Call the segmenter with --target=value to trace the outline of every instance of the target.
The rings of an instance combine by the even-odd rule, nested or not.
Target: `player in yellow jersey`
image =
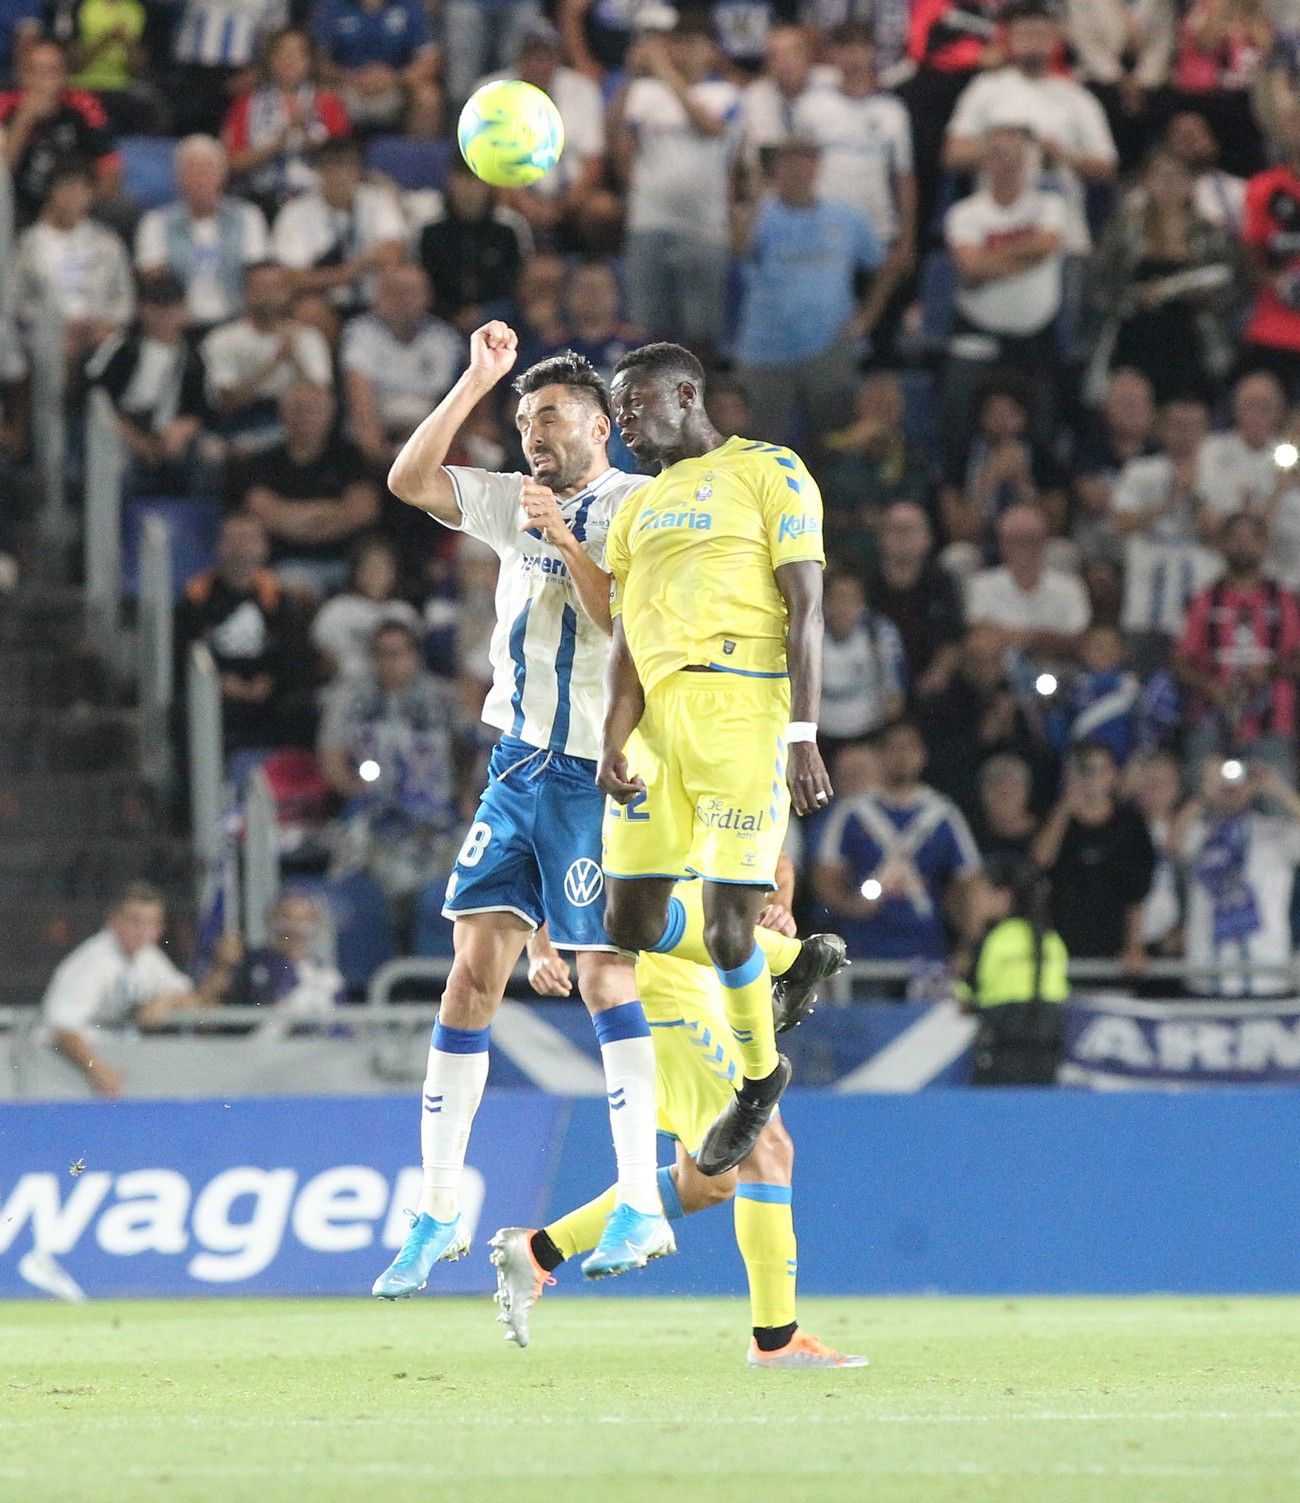
[[[644,954],[637,962],[637,985],[654,1041],[659,1127],[677,1140],[676,1164],[659,1169],[660,1194],[670,1220],[734,1199],[735,1233],[749,1282],[752,1334],[747,1360],[751,1366],[777,1368],[836,1368],[866,1366],[866,1358],[842,1355],[799,1327],[796,1317],[797,1248],[792,1211],[793,1144],[776,1112],[738,1169],[713,1178],[700,1175],[692,1157],[712,1121],[731,1096],[737,1065],[721,1001],[721,985],[711,968],[667,956]],[[616,1191],[612,1185],[604,1194],[540,1229],[504,1228],[491,1239],[498,1284],[497,1301],[508,1338],[525,1347],[530,1343],[529,1312],[564,1261],[581,1255],[599,1237]],[[568,965],[540,931],[529,944],[529,975],[534,989],[544,995],[569,995],[572,984]],[[791,876],[789,860],[783,857],[779,898],[762,912],[759,938],[771,945],[773,961],[797,941],[787,905]],[[682,901],[699,906],[698,882],[679,887]]]
[[[775,1047],[771,974],[752,931],[774,877],[791,805],[802,815],[830,802],[831,786],[815,742],[822,658],[822,508],[818,489],[803,463],[789,449],[739,438],[723,440],[704,411],[704,369],[683,347],[659,342],[631,352],[616,368],[610,394],[622,438],[654,479],[616,514],[607,542],[606,566],[614,575],[614,631],[599,783],[608,796],[604,832],[608,933],[628,951],[666,953],[715,966],[741,1066],[740,1083],[700,1145],[696,1164],[704,1175],[720,1174],[738,1165],[754,1147],[791,1074]],[[675,881],[690,876],[703,881],[702,925],[692,924],[672,892]]]

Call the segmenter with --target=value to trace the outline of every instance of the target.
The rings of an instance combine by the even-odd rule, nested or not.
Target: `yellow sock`
[[[770,972],[775,977],[783,976],[792,967],[800,952],[802,945],[801,941],[766,928],[758,927],[755,931],[755,940],[765,954]]]
[[[677,958],[708,966],[713,963],[704,942],[703,881],[696,880],[678,884],[670,901],[668,917],[664,935],[655,949],[655,953],[670,953]],[[801,949],[801,941],[767,929],[756,928],[755,937],[767,957],[771,973],[776,976],[784,975],[793,964]]]
[[[548,1225],[544,1230],[567,1260],[596,1247],[604,1230],[605,1223],[616,1203],[616,1187],[611,1186],[603,1194]]]
[[[757,1183],[742,1183],[737,1187],[734,1208],[736,1241],[745,1264],[749,1284],[753,1327],[781,1327],[795,1322],[797,1251],[792,1212],[792,1192],[790,1187]]]
[[[741,1057],[744,1074],[749,1079],[760,1079],[771,1074],[778,1064],[772,1008],[771,973],[762,949],[756,943],[750,956],[742,965],[730,971],[716,970],[722,983],[724,1008]]]

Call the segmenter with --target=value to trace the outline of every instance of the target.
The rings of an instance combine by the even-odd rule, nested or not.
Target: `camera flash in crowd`
[[[365,782],[369,783],[378,780],[381,770],[379,764],[372,759],[367,759],[361,763],[358,769],[358,775]]]
[[[1224,762],[1221,773],[1223,780],[1230,783],[1239,782],[1245,775],[1245,767],[1241,761],[1234,759],[1230,759]]]
[[[882,892],[881,882],[873,878],[868,878],[862,884],[860,890],[863,897],[870,901],[880,899]]]
[[[1274,463],[1280,469],[1289,471],[1295,467],[1300,458],[1300,449],[1293,443],[1284,441],[1277,444],[1273,452]]]
[[[1043,672],[1038,675],[1035,681],[1035,688],[1038,694],[1043,697],[1050,697],[1057,691],[1058,683],[1056,676],[1048,672]]]

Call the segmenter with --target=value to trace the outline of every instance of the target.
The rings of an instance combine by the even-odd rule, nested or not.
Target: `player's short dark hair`
[[[605,381],[587,358],[571,350],[563,350],[557,354],[537,362],[519,375],[512,384],[512,389],[521,398],[549,385],[562,385],[588,401],[607,417],[611,415],[609,391]]]
[[[671,342],[654,342],[631,351],[615,366],[614,377],[630,372],[690,381],[702,398],[704,393],[706,380],[704,367],[695,355],[685,347]]]
[[[123,885],[115,895],[110,912],[116,914],[129,905],[138,904],[160,907],[165,907],[165,895],[162,889],[154,883],[143,880],[133,880]]]

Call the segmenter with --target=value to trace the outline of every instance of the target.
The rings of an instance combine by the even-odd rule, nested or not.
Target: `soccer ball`
[[[526,187],[536,182],[555,166],[563,150],[564,134],[560,113],[548,95],[538,88],[523,81],[500,81],[483,85],[467,101],[458,120],[458,145],[470,170],[483,181],[495,187]]]

